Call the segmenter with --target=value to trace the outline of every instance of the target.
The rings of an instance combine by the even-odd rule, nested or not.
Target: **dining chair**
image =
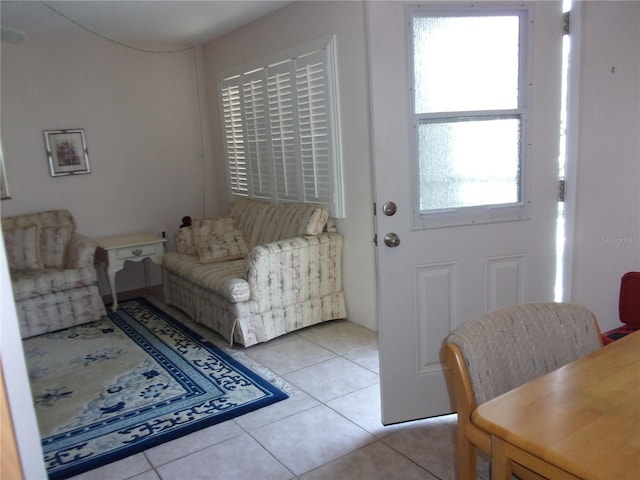
[[[478,450],[491,454],[491,438],[489,434],[475,425],[471,417],[475,408],[489,400],[590,353],[603,346],[599,327],[593,313],[583,306],[564,303],[525,303],[495,309],[479,316],[455,329],[446,339],[445,356],[454,395],[458,418],[458,480],[476,480],[477,456]],[[514,465],[514,474],[521,479],[540,479],[544,478],[518,465]]]
[[[621,279],[619,301],[619,319],[623,325],[603,333],[603,341],[605,345],[617,340],[636,331],[640,330],[640,272],[628,272],[623,275]]]

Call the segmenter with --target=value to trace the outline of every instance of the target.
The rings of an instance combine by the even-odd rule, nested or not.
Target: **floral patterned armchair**
[[[29,337],[100,319],[106,312],[98,287],[97,274],[94,264],[94,256],[97,245],[95,241],[75,232],[75,224],[71,213],[65,209],[48,211],[3,218],[2,227],[14,298],[22,337]]]

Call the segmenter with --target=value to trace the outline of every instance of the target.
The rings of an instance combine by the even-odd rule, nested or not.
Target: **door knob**
[[[391,247],[396,247],[400,245],[400,240],[399,236],[395,233],[387,233],[384,237],[384,241],[386,246]]]

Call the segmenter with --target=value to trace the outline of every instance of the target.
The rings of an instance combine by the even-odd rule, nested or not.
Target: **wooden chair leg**
[[[477,480],[477,450],[475,446],[466,439],[464,434],[459,428],[458,433],[458,443],[457,441],[458,449],[458,480]]]

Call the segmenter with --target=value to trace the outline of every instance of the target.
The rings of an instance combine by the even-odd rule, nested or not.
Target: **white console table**
[[[96,258],[104,267],[106,271],[113,300],[112,311],[117,310],[118,305],[115,284],[116,273],[123,269],[126,261],[140,262],[148,258],[156,264],[161,264],[164,251],[164,244],[167,240],[156,235],[145,233],[133,233],[129,234],[119,235],[97,239],[98,247],[96,251]],[[145,274],[145,286],[149,288],[148,268],[146,262],[143,262]]]

